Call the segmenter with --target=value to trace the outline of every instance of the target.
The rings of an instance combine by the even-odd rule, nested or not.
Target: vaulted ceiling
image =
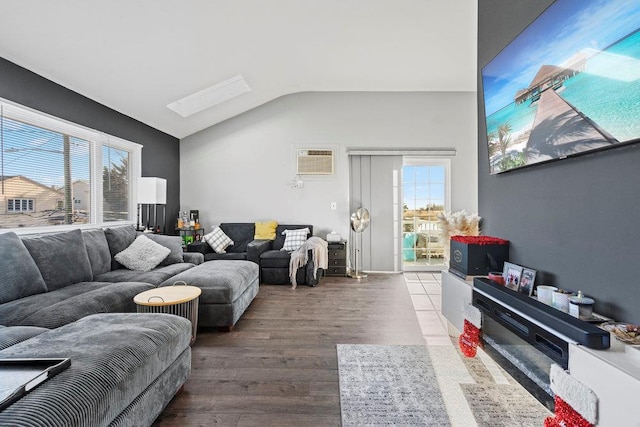
[[[3,3],[0,18],[0,56],[109,107],[178,138],[184,137],[286,94],[308,91],[476,91],[477,0],[112,0],[108,1],[64,0],[15,0]],[[237,75],[243,76],[252,91],[185,118],[167,108],[168,104]]]

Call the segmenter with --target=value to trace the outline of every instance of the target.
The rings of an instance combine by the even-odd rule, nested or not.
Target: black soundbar
[[[474,278],[473,305],[480,309],[483,313],[489,315],[493,318],[497,316],[504,318],[504,311],[499,309],[496,315],[496,303],[503,307],[505,311],[515,310],[532,319],[541,327],[560,337],[564,336],[573,342],[594,349],[606,349],[610,347],[610,333],[592,324],[574,317],[526,295],[517,292],[484,278]]]

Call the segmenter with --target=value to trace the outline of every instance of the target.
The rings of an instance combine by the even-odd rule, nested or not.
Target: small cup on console
[[[536,289],[537,291],[537,297],[538,301],[542,302],[548,305],[552,304],[553,293],[559,289],[557,287],[548,285],[538,285]]]
[[[570,312],[569,311],[569,298],[573,294],[569,291],[559,289],[554,291],[552,297],[552,306],[557,309],[566,313]]]

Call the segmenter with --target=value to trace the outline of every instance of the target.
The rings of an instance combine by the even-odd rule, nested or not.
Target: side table
[[[202,291],[199,287],[184,285],[175,285],[151,289],[137,294],[134,298],[138,313],[165,313],[177,315],[185,318],[191,321],[192,327],[192,332],[191,345],[195,342],[197,330],[199,297]]]
[[[177,228],[176,229],[183,241],[183,247],[187,247],[191,243],[197,241],[201,241],[201,240],[205,233],[203,228],[201,227],[197,229],[191,226],[187,226],[189,227]]]
[[[328,242],[328,268],[326,272],[325,271],[325,276],[337,276],[346,277],[346,241],[340,241],[338,242]]]

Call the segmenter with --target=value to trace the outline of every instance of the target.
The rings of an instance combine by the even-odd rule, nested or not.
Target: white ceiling
[[[286,94],[305,91],[476,91],[477,0],[117,0],[16,0],[3,3],[0,18],[0,56],[107,106],[178,138],[184,137]],[[168,109],[167,104],[237,75],[242,75],[253,91],[186,118]]]

